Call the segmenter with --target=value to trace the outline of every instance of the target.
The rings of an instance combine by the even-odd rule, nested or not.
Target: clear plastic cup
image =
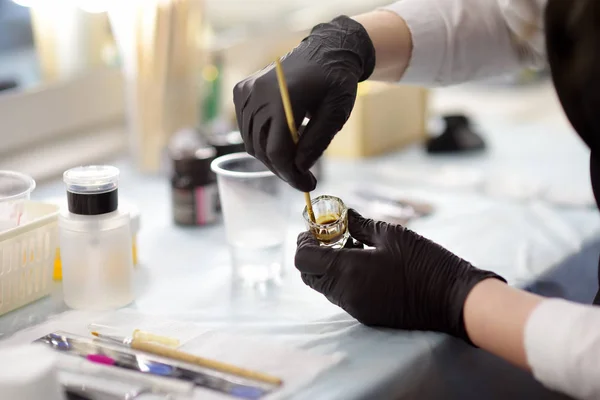
[[[24,206],[24,202],[30,198],[31,192],[35,189],[36,185],[34,179],[27,175],[17,172],[4,170],[0,170],[0,232],[6,230],[16,227],[22,224],[23,220]]]
[[[287,224],[287,211],[285,205],[285,184],[271,172],[258,160],[246,153],[233,153],[215,159],[211,165],[212,170],[216,173],[225,226],[227,241],[231,253],[234,278],[236,282],[250,286],[278,279],[282,268],[284,246]]]
[[[308,212],[306,207],[304,208],[303,215],[307,228],[320,243],[320,245],[335,248],[343,248],[349,238],[348,223],[348,209],[341,199],[333,196],[323,195],[311,200],[311,202],[315,218],[314,223],[309,217]]]

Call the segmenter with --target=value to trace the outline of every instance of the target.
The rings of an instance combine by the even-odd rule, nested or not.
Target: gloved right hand
[[[282,60],[282,67],[286,79],[296,125],[300,126],[306,116],[311,120],[302,133],[297,147],[293,142],[286,120],[274,66],[270,66],[242,81],[235,86],[233,94],[237,120],[247,152],[263,162],[269,169],[296,189],[307,192],[315,189],[316,180],[309,171],[347,120],[354,105],[358,82],[366,80],[375,68],[375,49],[365,29],[357,22],[342,15],[329,23],[317,25],[301,43]]]
[[[333,249],[320,246],[310,232],[299,235],[295,262],[305,283],[322,294],[330,301],[339,306],[359,321],[367,325],[410,330],[426,330],[444,332],[470,342],[463,320],[463,305],[472,288],[483,280],[491,278],[505,280],[494,273],[478,269],[449,251],[425,238],[401,226],[364,218],[354,211],[349,210],[349,229],[352,237],[373,248],[359,249],[353,248]]]

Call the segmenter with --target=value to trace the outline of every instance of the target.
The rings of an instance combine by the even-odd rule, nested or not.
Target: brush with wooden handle
[[[191,364],[236,376],[262,382],[276,386],[281,386],[284,382],[279,378],[270,375],[236,366],[222,362],[198,356],[158,344],[134,339],[129,340],[126,338],[118,339],[114,337],[101,334],[97,332],[90,332],[93,336],[126,345],[133,349],[159,356]]]
[[[295,144],[299,142],[299,137],[294,119],[294,117],[288,90],[282,66],[279,59],[275,59],[275,65],[279,88],[287,122],[292,138]],[[315,216],[313,211],[311,198],[309,191],[304,193],[308,216],[312,222],[315,222]]]

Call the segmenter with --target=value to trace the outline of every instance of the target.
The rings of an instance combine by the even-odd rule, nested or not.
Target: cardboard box
[[[326,157],[335,158],[361,158],[374,156],[397,150],[409,144],[424,140],[426,136],[427,114],[427,102],[428,90],[422,87],[371,82],[360,83],[355,105],[351,115],[344,127],[336,136],[325,153]]]

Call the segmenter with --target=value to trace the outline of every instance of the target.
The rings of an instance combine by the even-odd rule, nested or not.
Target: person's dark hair
[[[552,76],[557,93],[566,114],[574,128],[595,154],[600,155],[600,0],[549,0],[545,13],[546,42],[548,58]]]
[[[545,16],[546,44],[549,63],[556,91],[565,112],[575,130],[591,149],[590,172],[592,186],[598,207],[600,208],[600,46],[600,0],[548,0]],[[600,305],[600,290],[594,300],[594,304]],[[600,286],[600,262],[598,280]]]

